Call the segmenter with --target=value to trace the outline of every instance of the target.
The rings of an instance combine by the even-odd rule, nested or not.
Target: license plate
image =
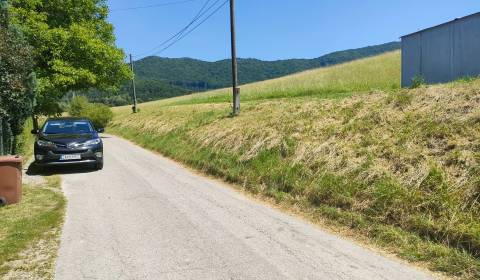
[[[79,160],[81,159],[81,155],[79,154],[72,154],[70,155],[61,155],[60,160]]]

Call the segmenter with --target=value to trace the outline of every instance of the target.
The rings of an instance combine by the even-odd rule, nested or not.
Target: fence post
[[[3,142],[4,138],[3,123],[3,119],[4,118],[0,117],[0,155],[4,155],[5,154],[4,151],[4,140]]]
[[[12,139],[11,142],[11,147],[10,152],[12,155],[16,155],[17,153],[17,145],[18,137],[17,135],[13,135],[11,138]]]
[[[12,147],[13,135],[11,127],[9,123],[8,122],[4,122],[6,123],[4,127],[4,132],[6,127],[7,130],[8,128],[6,137],[7,135],[6,146],[7,146],[5,150],[5,154],[7,155],[11,155],[12,153]]]

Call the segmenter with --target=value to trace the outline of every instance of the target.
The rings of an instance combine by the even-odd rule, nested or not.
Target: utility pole
[[[137,113],[137,99],[136,95],[135,80],[134,66],[133,63],[132,54],[130,54],[130,63],[132,74],[132,92],[133,104],[133,108],[132,106],[133,113]]]
[[[235,22],[235,0],[230,0],[230,17],[231,37],[232,69],[232,79],[233,101],[233,116],[239,114],[240,110],[240,89],[238,86],[238,77],[237,62],[236,45]]]

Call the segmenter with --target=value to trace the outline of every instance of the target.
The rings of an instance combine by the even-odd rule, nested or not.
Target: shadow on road
[[[35,163],[31,163],[28,168],[26,172],[27,175],[32,176],[39,175],[43,176],[62,175],[71,174],[88,173],[92,173],[96,171],[93,166],[87,165],[74,165],[58,166],[54,166],[38,167]]]

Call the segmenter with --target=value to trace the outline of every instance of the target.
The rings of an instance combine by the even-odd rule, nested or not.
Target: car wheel
[[[34,172],[38,174],[43,173],[45,169],[44,166],[41,165],[35,162],[33,168],[34,166]]]
[[[97,163],[95,165],[95,169],[98,170],[102,170],[103,168],[103,161],[97,161]]]

